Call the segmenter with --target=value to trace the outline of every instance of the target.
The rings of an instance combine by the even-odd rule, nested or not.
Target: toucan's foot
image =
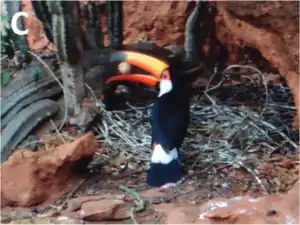
[[[159,188],[162,189],[163,189],[163,190],[171,188],[176,186],[178,184],[176,183],[167,183],[163,185]]]
[[[179,181],[181,179],[182,175],[182,169],[178,161],[179,160],[172,160],[169,164],[155,163],[151,163],[150,168],[148,171],[147,178],[147,184],[154,187],[163,187],[168,188],[170,184],[174,184],[173,185]]]

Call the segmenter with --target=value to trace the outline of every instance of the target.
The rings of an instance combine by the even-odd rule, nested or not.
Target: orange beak
[[[120,75],[114,76],[106,80],[107,85],[108,84],[114,81],[128,81],[137,82],[150,86],[155,86],[159,81],[159,79],[158,78],[143,74],[124,74]]]
[[[160,78],[161,74],[165,69],[169,67],[169,64],[166,62],[157,58],[141,53],[133,51],[117,51],[111,55],[111,60],[114,61],[116,60],[126,62],[129,64],[133,65],[142,69],[157,77],[158,78]]]
[[[127,74],[117,75],[107,79],[106,84],[110,83],[114,81],[129,81],[142,83],[149,86],[154,86],[159,82],[161,75],[165,69],[169,67],[169,64],[166,62],[157,58],[141,53],[133,51],[116,51],[118,52],[114,52],[111,56],[111,61],[119,61],[126,62],[129,64],[133,65],[146,71],[150,73],[150,75],[142,74]]]

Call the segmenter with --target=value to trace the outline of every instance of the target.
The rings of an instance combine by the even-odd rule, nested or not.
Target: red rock
[[[129,218],[128,210],[129,212],[130,208],[128,206],[125,201],[117,199],[101,199],[103,200],[93,201],[89,201],[82,204],[79,214],[81,218],[83,218],[86,220],[100,221],[105,220],[116,220]]]
[[[222,223],[243,224],[282,224],[299,224],[299,181],[286,195],[272,195],[256,198],[255,199],[249,196],[236,197],[229,199],[221,198],[212,200],[202,205],[200,208],[199,218],[195,223],[202,224]]]
[[[1,192],[2,200],[8,204],[6,205],[29,206],[39,204],[56,195],[66,188],[69,184],[68,182],[71,175],[71,166],[80,158],[93,154],[98,148],[98,143],[93,133],[89,133],[81,137],[70,143],[64,144],[48,151],[33,152],[25,149],[23,150],[17,151],[5,162],[1,166]]]
[[[84,196],[72,199],[68,201],[68,207],[62,214],[66,216],[70,216],[76,218],[80,218],[86,220],[95,221],[112,220],[116,220],[129,218],[130,215],[128,214],[129,210],[133,207],[134,203],[133,203],[132,199],[128,199],[123,195],[118,195],[114,196],[110,195],[100,195],[98,196]]]
[[[166,224],[189,224],[194,223],[194,221],[198,219],[199,215],[199,207],[197,206],[180,206],[182,207],[178,207],[168,213],[166,220]]]
[[[166,191],[162,190],[159,188],[152,188],[141,192],[140,195],[142,198],[146,199],[150,199],[158,197],[163,197],[167,195],[168,193]]]
[[[178,206],[177,204],[169,203],[160,203],[162,204],[157,204],[153,205],[153,206],[155,210],[156,211],[161,212],[167,215]]]

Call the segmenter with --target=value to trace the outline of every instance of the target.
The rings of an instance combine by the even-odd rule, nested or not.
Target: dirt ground
[[[67,199],[82,196],[100,195],[107,194],[116,195],[124,193],[120,188],[120,184],[135,190],[142,198],[148,202],[146,209],[136,214],[134,219],[140,224],[148,223],[155,224],[164,224],[168,210],[173,208],[172,204],[185,206],[202,204],[215,197],[231,197],[249,194],[252,196],[260,196],[262,193],[261,187],[257,183],[252,175],[240,169],[235,169],[225,165],[220,165],[216,166],[210,165],[203,165],[203,167],[193,171],[188,171],[184,181],[175,188],[165,191],[150,188],[145,186],[145,172],[139,172],[129,169],[122,171],[113,173],[101,171],[95,171],[89,177],[83,176],[82,179],[77,179],[69,190],[53,202],[51,201],[40,206],[29,209],[21,209],[5,208],[1,213],[2,223],[24,223],[29,220],[30,223],[53,222],[57,223],[58,207],[66,203]],[[258,168],[261,173],[261,179],[267,181],[269,193],[284,193],[291,189],[294,184],[298,179],[299,163],[299,154],[297,153],[287,157],[278,155],[271,158],[269,162],[265,163]],[[133,223],[131,219],[124,220],[104,221],[96,221],[95,223],[113,224],[116,223]],[[107,167],[113,168],[117,168],[115,164],[108,163]],[[35,218],[35,215],[44,215],[39,217]],[[78,224],[78,219],[73,222]],[[32,217],[32,219],[26,219],[26,217]],[[67,223],[64,219],[61,223]]]

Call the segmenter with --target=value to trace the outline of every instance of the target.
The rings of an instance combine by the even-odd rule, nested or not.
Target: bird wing
[[[169,102],[169,103],[162,101],[158,101],[154,106],[152,112],[151,122],[152,130],[152,143],[160,144],[166,150],[170,151],[174,148],[179,149],[185,137],[189,122],[189,107],[188,102]]]

